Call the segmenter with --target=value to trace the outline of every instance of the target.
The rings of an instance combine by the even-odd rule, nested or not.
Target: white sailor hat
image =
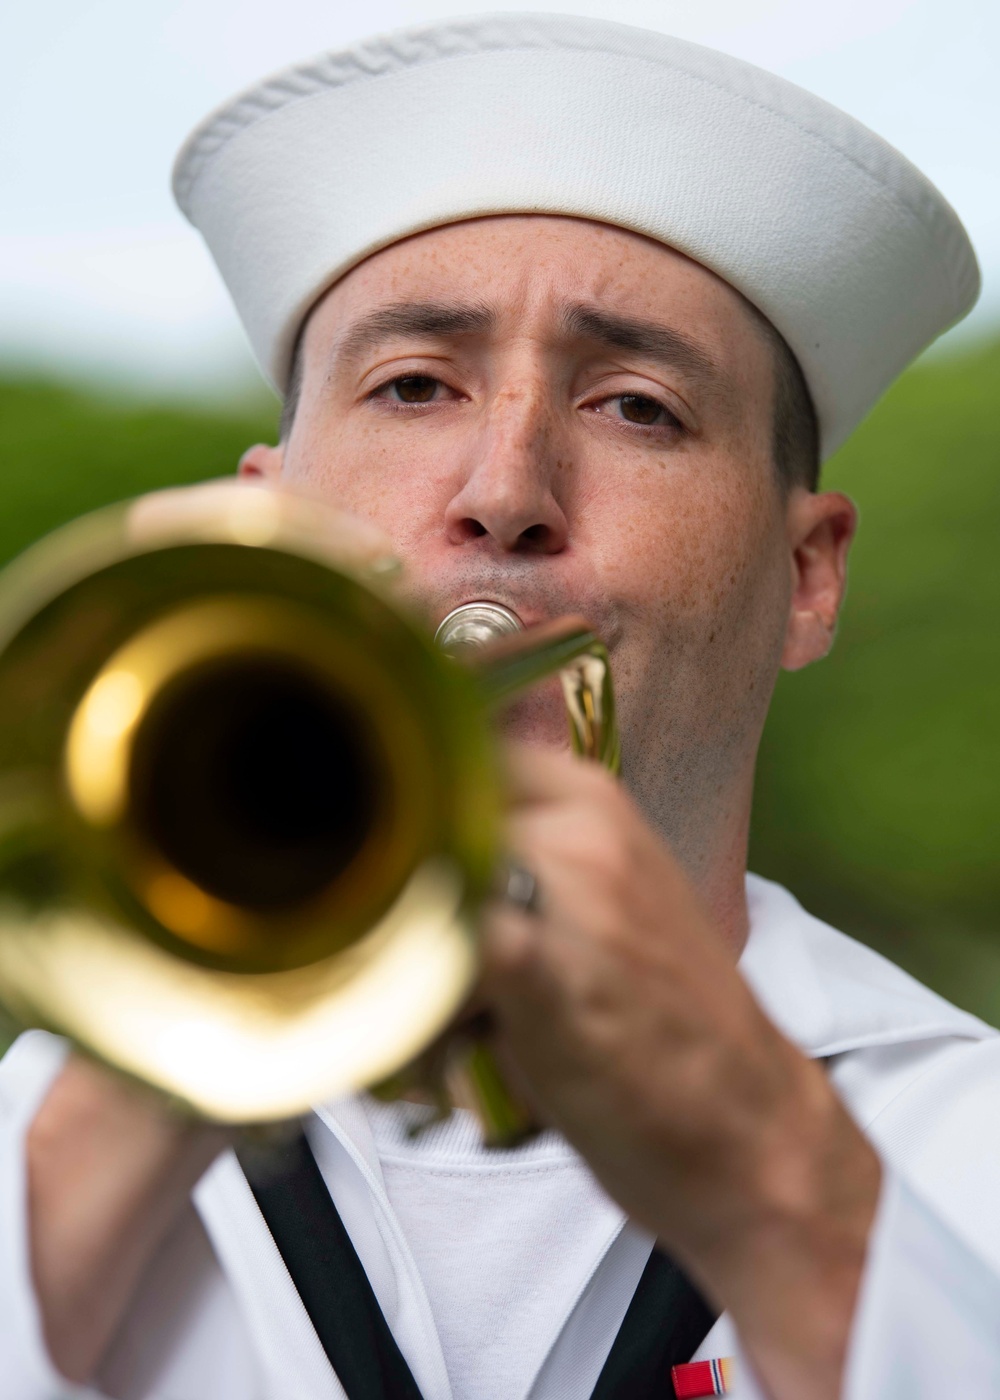
[[[716,272],[754,303],[783,335],[799,360],[818,412],[824,456],[839,445],[913,356],[972,308],[980,276],[973,249],[957,216],[938,191],[900,154],[859,123],[818,98],[743,61],[657,33],[584,18],[512,14],[449,22],[412,29],[318,57],[267,79],[211,114],[186,141],[175,166],[174,191],[181,208],[203,235],[227,284],[259,361],[279,391],[285,387],[297,333],[315,300],[345,272],[375,251],[416,232],[481,215],[524,211],[581,216],[645,234],[683,252]]]

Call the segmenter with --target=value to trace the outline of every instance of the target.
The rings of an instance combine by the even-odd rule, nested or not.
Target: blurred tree
[[[924,361],[906,374],[825,470],[825,485],[846,491],[860,504],[861,526],[852,563],[851,584],[837,645],[824,664],[781,678],[762,746],[752,851],[752,867],[787,883],[812,910],[878,946],[947,995],[995,1020],[1000,1020],[1000,866],[996,812],[1000,795],[1000,649],[997,638],[1000,580],[996,553],[1000,531],[1000,343],[955,358]]]
[[[0,380],[0,459],[3,463],[2,509],[0,513],[0,562],[5,562],[39,536],[87,510],[149,490],[232,473],[244,448],[257,439],[274,440],[278,413],[274,400],[221,409],[133,402],[125,398],[36,380]]]
[[[863,515],[839,642],[827,662],[780,681],[761,752],[751,867],[788,884],[812,911],[872,943],[961,1004],[1000,1022],[1000,868],[995,811],[1000,793],[1000,734],[998,730],[1000,575],[994,552],[1000,532],[1000,347],[1000,342],[955,358],[924,361],[905,376],[826,469],[825,483],[854,495]],[[106,502],[164,485],[230,473],[246,445],[257,439],[273,440],[277,413],[270,401],[214,411],[167,405],[145,406],[51,383],[0,381],[0,453],[5,466],[0,561],[63,521]]]

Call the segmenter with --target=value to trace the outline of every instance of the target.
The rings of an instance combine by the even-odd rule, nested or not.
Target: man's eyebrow
[[[726,377],[721,368],[705,350],[684,334],[659,323],[617,316],[592,306],[578,305],[567,310],[563,318],[564,328],[568,334],[597,342],[610,348],[631,351],[679,370],[694,380],[716,387]]]
[[[412,302],[406,301],[383,306],[350,325],[337,347],[338,356],[357,358],[387,339],[398,336],[452,337],[482,333],[493,328],[496,322],[496,313],[485,305],[455,304],[427,301]]]

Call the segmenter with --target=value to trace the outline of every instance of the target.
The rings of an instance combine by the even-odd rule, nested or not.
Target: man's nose
[[[559,497],[563,494],[568,451],[562,450],[550,407],[541,391],[529,388],[505,391],[497,395],[470,450],[470,468],[447,507],[445,521],[448,542],[463,545],[477,539],[490,540],[503,552],[554,554],[565,548],[569,537],[568,521]]]

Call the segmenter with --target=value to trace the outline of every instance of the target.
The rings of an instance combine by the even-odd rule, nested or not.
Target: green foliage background
[[[861,506],[861,526],[852,563],[850,589],[837,646],[824,664],[780,680],[761,753],[752,865],[787,882],[811,909],[872,943],[961,1004],[1000,1023],[1000,724],[1000,566],[1000,341],[958,358],[924,361],[903,377],[826,469],[825,484],[847,491]]]
[[[1000,607],[1000,347],[1000,341],[957,358],[925,361],[906,374],[826,470],[826,485],[848,491],[860,503],[862,518],[849,596],[837,646],[824,664],[781,679],[762,748],[751,865],[788,884],[813,911],[867,940],[960,1003],[1000,1022],[1000,867],[996,810],[1000,792],[1000,649],[996,638]],[[209,411],[161,404],[149,406],[53,383],[0,380],[0,456],[3,462],[0,562],[61,522],[100,504],[156,487],[230,473],[246,444],[274,437],[276,409],[266,402]]]

